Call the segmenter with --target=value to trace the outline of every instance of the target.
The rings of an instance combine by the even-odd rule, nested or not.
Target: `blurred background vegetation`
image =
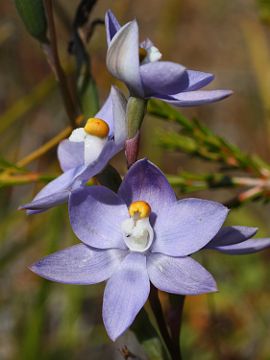
[[[113,345],[109,340],[102,325],[101,312],[103,284],[96,286],[74,286],[51,283],[32,274],[26,267],[42,256],[77,242],[71,230],[65,205],[36,216],[28,217],[22,212],[17,211],[18,206],[31,200],[47,179],[60,173],[54,148],[26,167],[33,174],[43,174],[41,179],[35,175],[31,184],[24,184],[23,176],[15,181],[21,185],[9,186],[2,180],[0,187],[0,360],[107,359],[122,359],[119,349],[126,344],[132,352],[146,359],[132,332],[128,332]],[[165,59],[181,63],[189,68],[214,73],[217,80],[208,88],[226,88],[234,90],[234,95],[221,103],[180,110],[185,117],[198,119],[215,133],[236,145],[245,153],[256,153],[270,164],[270,0],[166,0],[134,1],[130,0],[108,1],[98,0],[90,19],[102,19],[107,8],[111,8],[122,23],[134,18],[139,21],[141,40],[148,36],[157,44]],[[184,359],[270,360],[270,303],[269,299],[270,283],[270,252],[258,254],[232,257],[211,252],[198,257],[215,276],[220,292],[214,295],[189,297],[186,302],[182,338]],[[12,163],[16,163],[69,125],[57,85],[38,42],[29,36],[16,11],[13,1],[1,1],[0,9],[0,169],[6,169]],[[141,154],[158,164],[168,175],[177,176],[184,171],[199,174],[223,173],[220,164],[193,157],[168,145],[168,137],[165,150],[159,145],[164,144],[164,135],[169,130],[178,130],[177,124],[167,122],[149,114],[144,122]],[[71,80],[74,76],[74,59],[66,51],[71,35],[71,24],[79,1],[54,0],[57,37],[61,61]],[[104,26],[97,26],[89,44],[92,68],[102,102],[107,96],[112,80],[105,67],[106,44]],[[260,202],[248,203],[231,211],[228,223],[260,227],[259,237],[270,236],[269,205]],[[197,192],[191,195],[227,202],[241,190],[235,189],[212,189]],[[120,154],[112,163],[125,174],[125,158]],[[181,186],[175,186],[179,196],[188,196],[182,192],[194,190]]]

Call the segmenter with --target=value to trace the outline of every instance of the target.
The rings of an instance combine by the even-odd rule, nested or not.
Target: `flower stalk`
[[[153,286],[151,286],[150,294],[149,297],[149,301],[151,308],[156,320],[160,333],[165,344],[170,355],[172,360],[180,360],[182,359],[180,349],[180,347],[175,344],[169,333],[166,323],[161,304],[158,295],[158,290]]]
[[[127,127],[127,139],[125,147],[125,150],[127,162],[128,169],[137,159],[139,151],[139,147],[140,137],[139,132],[146,112],[147,104],[147,100],[131,96],[130,96],[127,103],[126,115]]]

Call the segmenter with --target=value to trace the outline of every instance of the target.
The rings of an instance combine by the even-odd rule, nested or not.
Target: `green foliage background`
[[[270,163],[270,30],[268,26],[270,7],[269,1],[241,0],[166,0],[147,0],[147,10],[145,2],[128,0],[110,1],[99,0],[92,17],[103,17],[105,10],[110,7],[123,22],[135,17],[139,20],[142,39],[148,35],[158,46],[166,59],[182,63],[190,68],[214,73],[217,79],[211,88],[229,88],[234,90],[234,96],[220,103],[189,109],[181,109],[180,122],[163,120],[152,105],[143,125],[141,156],[146,156],[160,166],[167,173],[179,196],[198,196],[225,202],[235,197],[243,189],[220,181],[225,176],[236,177],[246,170],[244,165],[230,172],[225,169],[224,159],[217,158],[218,148],[216,135],[237,146],[231,151],[236,151],[241,162]],[[46,254],[78,242],[70,229],[66,205],[37,216],[28,217],[17,209],[19,205],[29,201],[45,182],[60,173],[54,149],[28,166],[26,170],[34,174],[43,174],[29,184],[23,168],[13,185],[4,176],[0,178],[0,360],[105,359],[121,359],[120,348],[125,345],[142,359],[148,358],[132,332],[127,332],[115,345],[110,342],[102,325],[101,312],[103,285],[84,287],[55,284],[39,278],[30,272],[27,266]],[[270,359],[270,284],[269,251],[255,255],[231,257],[210,252],[204,256],[198,255],[199,260],[214,274],[220,290],[218,294],[188,298],[185,308],[182,339],[184,359],[206,360],[229,359]],[[0,163],[1,173],[64,129],[68,124],[57,85],[37,41],[30,37],[18,16],[13,2],[0,2]],[[259,237],[270,236],[269,209],[266,192],[263,201],[251,202],[232,210],[228,223],[260,227]],[[67,25],[73,17],[78,1],[73,0],[69,2],[55,0],[58,44],[62,62],[70,77],[74,76],[74,61],[66,52],[71,30]],[[98,27],[89,45],[93,71],[102,101],[106,98],[112,80],[105,67],[106,44],[104,28]],[[211,134],[201,139],[202,130],[188,131],[183,125],[186,119],[199,119],[203,125],[211,129]],[[123,175],[125,171],[125,162],[122,154],[112,161]],[[175,118],[174,112],[167,109],[165,118]],[[256,153],[261,159],[255,159],[245,155]],[[85,113],[90,111],[84,98]],[[212,186],[214,179],[219,186]]]

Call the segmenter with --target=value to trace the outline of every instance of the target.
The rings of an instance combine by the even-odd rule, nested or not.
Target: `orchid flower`
[[[241,227],[220,229],[228,213],[227,208],[216,202],[197,199],[185,199],[177,201],[175,194],[162,172],[153,164],[144,159],[137,162],[131,167],[121,185],[117,194],[102,186],[95,186],[76,190],[71,195],[69,205],[70,220],[73,230],[82,243],[47,256],[31,266],[31,270],[41,276],[50,280],[70,284],[93,284],[108,280],[105,289],[103,303],[103,320],[109,336],[113,340],[120,336],[131,324],[147,300],[150,289],[150,282],[158,289],[174,294],[193,295],[216,291],[216,283],[211,274],[190,256],[202,249],[209,247],[221,251],[227,247],[230,252],[251,252],[270,246],[270,240],[247,240],[257,229]]]
[[[156,98],[180,107],[184,107],[197,105],[214,102],[225,98],[233,93],[229,90],[199,90],[203,87],[211,82],[215,77],[211,74],[187,69],[182,65],[173,62],[165,61],[159,61],[162,56],[157,47],[148,39],[140,44],[139,37],[138,25],[135,20],[127,23],[122,28],[119,23],[110,10],[106,12],[105,21],[108,47],[107,56],[107,66],[112,75],[126,84],[132,96],[140,98]]]
[[[92,118],[88,120],[84,128],[79,128],[74,130],[68,139],[62,141],[58,147],[58,157],[63,173],[44,187],[36,196],[33,201],[21,207],[21,209],[27,209],[29,214],[41,212],[56,205],[66,202],[69,198],[71,193],[76,189],[83,186],[92,177],[100,173],[113,156],[123,149],[127,135],[125,119],[126,100],[122,94],[116,88],[112,87],[110,94],[100,111]]]

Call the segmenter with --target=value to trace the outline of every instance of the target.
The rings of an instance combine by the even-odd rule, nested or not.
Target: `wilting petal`
[[[231,95],[233,91],[227,90],[204,90],[200,91],[189,91],[183,92],[169,96],[162,95],[161,93],[151,97],[157,98],[176,106],[182,107],[186,107],[205,104],[215,102],[223,99]]]
[[[189,84],[187,88],[186,87],[186,91],[190,91],[197,90],[205,86],[210,83],[214,79],[214,75],[210,73],[207,73],[198,71],[190,70],[186,70],[187,74],[188,74]]]
[[[146,258],[143,254],[135,253],[130,253],[123,261],[118,271],[109,279],[104,292],[103,311],[103,318],[106,329],[111,339],[114,340],[122,334],[132,323],[138,313],[145,303],[148,297],[150,289],[150,285],[146,267]]]
[[[130,168],[119,189],[119,194],[121,198],[125,200],[128,206],[133,202],[140,200],[148,202],[154,214],[158,214],[161,210],[169,208],[176,202],[175,194],[163,173],[156,166],[146,159],[138,161]]]
[[[121,223],[129,217],[126,205],[116,194],[109,189],[102,186],[94,186],[76,191],[71,194],[69,204],[69,208],[70,220],[73,230],[80,240],[86,244],[99,249],[116,248],[125,249],[126,247],[123,240],[123,236],[121,230]]]
[[[33,264],[30,268],[33,272],[49,280],[70,284],[94,284],[106,280],[116,271],[125,255],[126,255],[126,252],[119,250],[99,250],[87,247],[83,244],[79,244],[57,252],[50,255]]]
[[[84,143],[82,142],[76,142],[70,141],[68,139],[61,141],[61,142],[58,147],[57,151],[60,164],[61,168],[64,172],[76,167],[84,164]]]
[[[262,250],[270,247],[270,239],[268,238],[265,238],[261,239],[250,239],[242,242],[224,246],[216,246],[211,249],[215,250],[228,254],[235,255],[248,254],[255,253]]]
[[[188,87],[189,82],[188,76],[185,70],[184,66],[172,62],[158,61],[156,62],[151,62],[140,66],[140,70],[141,78],[143,83],[144,91],[146,97],[150,97],[158,91],[159,93],[168,95],[178,93]]]
[[[225,246],[239,243],[244,241],[252,237],[256,234],[257,230],[257,228],[241,226],[232,226],[230,227],[225,227],[221,228],[219,232],[216,235],[205,247],[206,248],[215,248],[219,246]]]
[[[128,23],[119,30],[112,40],[108,49],[106,62],[109,70],[112,74],[114,76],[125,83],[133,95],[143,96],[143,92],[139,69],[139,51],[138,26],[136,20]]]
[[[74,182],[77,175],[85,167],[77,167],[67,171],[52,181],[43,188],[36,196],[33,201],[20,207],[20,209],[39,210],[38,212],[41,212],[41,210],[46,210],[54,206],[62,203],[68,200],[69,195],[74,185]]]
[[[153,252],[158,252],[173,256],[185,256],[193,253],[199,250],[203,247],[217,234],[226,218],[228,211],[226,207],[216,202],[191,198],[178,201],[172,206],[164,210],[157,218],[154,228],[156,236],[152,249]],[[160,206],[162,207],[162,202]]]
[[[108,10],[105,15],[105,22],[107,41],[108,47],[109,45],[114,36],[121,27],[119,23],[114,15],[111,10]]]
[[[112,86],[111,94],[113,105],[113,122],[114,120],[113,129],[114,141],[116,145],[116,146],[120,146],[120,148],[124,147],[125,142],[127,138],[126,112],[126,107],[127,103],[126,99],[122,93],[116,88]]]
[[[177,258],[166,256],[162,254],[151,254],[147,259],[147,268],[150,280],[154,286],[161,290],[166,292],[184,295],[194,295],[216,291],[217,290],[215,280],[209,272],[196,261],[189,257]]]

